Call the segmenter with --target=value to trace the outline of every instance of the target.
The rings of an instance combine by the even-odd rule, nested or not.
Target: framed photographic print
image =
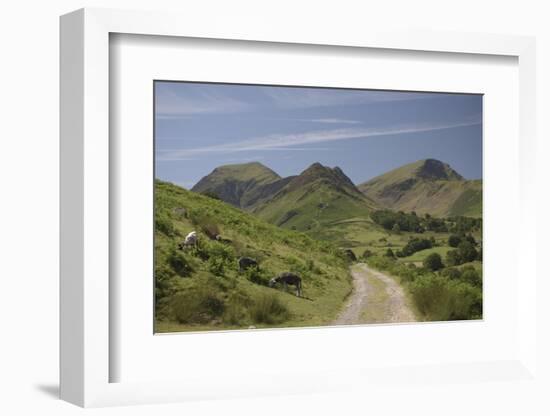
[[[86,9],[61,17],[61,207],[61,396],[82,407],[332,391],[368,387],[375,390],[397,378],[403,390],[413,383],[450,382],[521,382],[534,377],[536,337],[535,271],[526,242],[533,240],[533,218],[528,215],[533,170],[534,48],[531,38],[469,34],[384,33],[373,29],[362,33],[281,30],[272,25],[252,26],[237,34],[222,22],[206,28],[189,18],[164,14]],[[520,222],[517,228],[502,230],[503,207]]]

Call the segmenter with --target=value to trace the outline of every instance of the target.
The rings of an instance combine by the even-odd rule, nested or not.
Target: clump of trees
[[[470,262],[477,260],[482,260],[482,254],[481,247],[477,251],[477,241],[470,235],[462,235],[452,234],[449,238],[448,245],[457,249],[448,251],[446,257],[446,263],[450,266],[455,266]]]
[[[425,258],[423,262],[423,267],[431,271],[437,271],[445,267],[444,266],[441,256],[437,253],[432,253]]]
[[[403,248],[395,254],[399,257],[406,257],[411,255],[417,252],[422,250],[431,248],[435,245],[435,241],[433,238],[429,239],[421,238],[411,238]]]
[[[447,218],[440,218],[434,217],[429,214],[422,216],[417,215],[416,212],[405,213],[401,211],[397,212],[384,209],[371,212],[371,217],[373,221],[387,230],[399,234],[401,231],[422,233],[426,231],[431,231],[439,233],[444,233],[449,232],[462,235],[476,231],[481,230],[482,224],[481,218],[474,218],[458,216]]]
[[[371,217],[375,223],[380,225],[387,230],[397,230],[397,232],[405,231],[410,232],[418,232],[420,233],[425,231],[421,224],[420,218],[414,213],[395,212],[390,210],[378,210],[371,213]]]
[[[441,233],[448,232],[448,227],[446,222],[444,219],[433,217],[429,214],[426,214],[424,220],[425,224],[425,228],[430,231],[439,232]]]
[[[459,246],[459,244],[463,241],[467,241],[474,245],[474,246],[478,244],[477,243],[474,237],[470,234],[466,235],[467,234],[451,234],[449,237],[448,241],[448,245],[455,248]]]
[[[459,234],[464,234],[473,232],[478,231],[482,229],[482,218],[475,218],[459,216],[455,216],[447,219],[450,225],[448,231],[452,233]]]

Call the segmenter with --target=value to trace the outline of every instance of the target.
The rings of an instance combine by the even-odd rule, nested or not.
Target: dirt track
[[[351,272],[353,279],[353,291],[348,300],[347,304],[333,324],[338,325],[372,323],[387,323],[410,322],[416,321],[415,315],[408,306],[403,289],[395,280],[388,276],[367,266],[365,263],[360,263],[352,267]]]

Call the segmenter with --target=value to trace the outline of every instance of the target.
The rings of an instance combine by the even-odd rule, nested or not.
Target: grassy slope
[[[438,246],[428,249],[423,250],[416,252],[409,256],[405,257],[399,259],[400,262],[405,262],[422,263],[427,256],[433,253],[439,254],[443,260],[444,260],[448,251],[454,249],[449,246],[445,245],[443,246]]]
[[[254,213],[267,221],[282,227],[302,231],[315,239],[330,241],[340,247],[348,248],[364,242],[365,236],[378,232],[378,226],[374,224],[370,218],[371,211],[378,208],[374,202],[362,194],[339,168],[328,168],[319,164],[313,164],[287,185],[267,203],[254,209]]]
[[[265,185],[273,183],[281,179],[275,172],[258,162],[251,162],[251,163],[228,165],[221,166],[202,179],[193,187],[193,191],[198,192],[203,192],[208,191],[218,195],[221,199],[234,205],[243,208],[247,207],[250,200],[255,198],[257,190]]]
[[[321,228],[328,223],[360,215],[368,215],[369,207],[364,200],[355,198],[346,194],[328,184],[324,184],[320,181],[315,181],[302,188],[296,189],[270,201],[254,213],[269,222],[280,225],[286,228],[291,228],[303,231],[309,231]],[[298,214],[294,216],[288,214],[292,210]]]
[[[440,180],[418,177],[417,172],[425,161],[419,161],[401,167],[386,173],[358,186],[361,191],[381,205],[394,210],[401,210],[406,212],[415,211],[419,214],[428,213],[435,216],[463,215],[477,217],[481,216],[481,191],[482,185],[480,180],[464,180],[455,174],[449,166],[445,172],[451,179]]]
[[[318,240],[330,241],[339,247],[352,249],[358,258],[368,249],[376,255],[383,255],[389,247],[395,252],[403,248],[411,237],[422,238],[429,238],[433,236],[437,242],[438,246],[431,249],[419,251],[408,257],[401,258],[399,261],[421,263],[430,253],[437,252],[444,258],[447,252],[451,249],[447,244],[450,233],[425,232],[421,234],[405,232],[397,233],[386,230],[377,224],[373,222],[364,208],[358,208],[357,211],[350,210],[348,205],[346,210],[341,209],[332,216],[324,212],[312,221],[299,216],[298,221],[290,221],[283,226],[295,225],[304,229],[306,234]],[[342,213],[346,213],[346,219],[338,220]],[[347,215],[359,214],[359,216],[349,218]],[[309,230],[307,224],[315,224]]]
[[[155,189],[157,228],[155,235],[156,276],[161,287],[157,289],[157,321],[156,330],[160,332],[233,328],[245,328],[250,325],[276,327],[321,325],[330,322],[338,313],[351,289],[351,284],[347,265],[334,247],[327,243],[316,241],[301,233],[276,227],[225,203],[178,187],[174,185],[157,181]],[[223,302],[225,311],[218,317],[207,322],[178,323],[174,313],[177,308],[178,295],[205,287]],[[301,274],[305,299],[255,283],[237,272],[237,257],[247,255],[261,260],[262,279],[266,279],[284,271],[294,271]],[[266,295],[275,295],[291,314],[283,320],[273,323],[259,322],[246,313]],[[220,230],[223,237],[232,240],[231,245],[209,240],[193,221],[209,218]],[[199,230],[200,251],[191,250],[184,253],[176,249],[176,245],[191,230]],[[178,276],[170,262],[175,253],[194,269],[184,277]]]
[[[280,178],[275,172],[258,162],[249,162],[251,163],[228,165],[221,166],[215,169],[214,174],[209,175],[209,181],[214,184],[222,182],[227,179],[237,180],[243,182],[254,180],[259,183],[264,183],[271,182]]]
[[[469,187],[463,192],[460,195],[455,201],[448,211],[450,215],[458,215],[474,217],[480,217],[482,213],[482,185],[481,181],[469,181]]]

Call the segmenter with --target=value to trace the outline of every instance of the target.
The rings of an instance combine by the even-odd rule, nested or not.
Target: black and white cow
[[[196,232],[197,231],[191,231],[186,237],[184,241],[179,244],[179,248],[183,250],[183,248],[196,246],[198,241],[198,236]]]
[[[300,297],[302,296],[302,279],[296,274],[289,272],[283,272],[274,278],[270,279],[269,284],[270,287],[274,287],[277,284],[282,284],[286,291],[289,285],[295,286],[296,290],[296,295]]]

